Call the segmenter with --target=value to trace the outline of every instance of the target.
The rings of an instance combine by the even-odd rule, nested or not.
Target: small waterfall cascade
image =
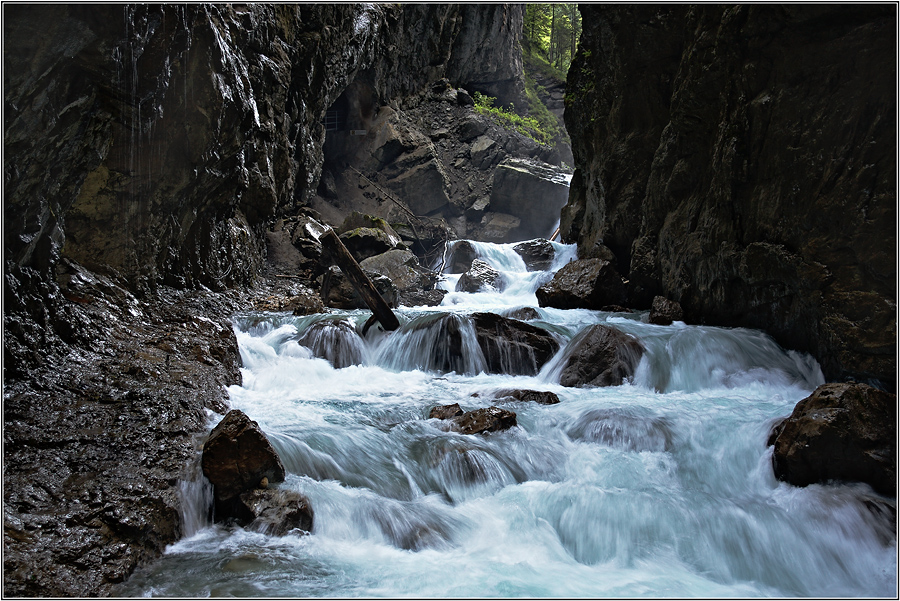
[[[170,547],[161,559],[136,573],[117,593],[130,596],[449,597],[695,597],[896,596],[895,501],[878,495],[865,485],[836,483],[798,488],[774,479],[767,439],[772,426],[824,380],[818,364],[807,355],[783,349],[761,331],[676,324],[649,325],[645,314],[538,308],[533,291],[575,255],[573,248],[557,244],[549,269],[529,272],[512,246],[471,242],[477,255],[505,278],[503,291],[455,292],[459,273],[445,273],[442,285],[449,291],[441,307],[399,307],[400,329],[387,334],[373,327],[361,335],[368,311],[336,311],[312,316],[248,313],[233,319],[243,361],[243,385],[229,388],[230,403],[261,424],[289,472],[282,486],[302,491],[316,511],[311,535],[276,537],[207,523],[201,511],[185,512],[185,538]],[[617,386],[574,389],[559,385],[560,369],[578,335],[598,323],[636,337],[646,349],[632,378]],[[550,335],[560,348],[535,375],[491,374],[474,325],[480,312],[516,315]],[[433,407],[458,403],[464,412],[493,405],[516,413],[517,426],[501,432],[466,436],[430,414]],[[561,400],[551,405],[518,401],[502,392],[512,389],[550,391]],[[197,482],[185,484],[184,495],[204,503]]]

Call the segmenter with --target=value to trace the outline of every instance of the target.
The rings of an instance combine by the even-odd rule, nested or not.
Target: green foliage
[[[511,103],[509,108],[499,107],[494,107],[495,97],[487,96],[476,91],[473,95],[476,112],[490,117],[499,125],[529,137],[540,144],[546,145],[551,143],[554,134],[547,131],[538,119],[530,116],[523,116],[515,113],[515,106]]]
[[[574,57],[581,31],[581,18],[576,4],[565,4],[561,3],[541,4],[531,3],[526,5],[526,12],[523,27],[523,47],[526,55],[533,54],[542,57],[551,67],[560,71],[564,77]]]

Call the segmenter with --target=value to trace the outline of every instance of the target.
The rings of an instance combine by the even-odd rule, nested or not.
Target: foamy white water
[[[797,488],[774,480],[766,441],[772,425],[824,380],[811,357],[783,349],[762,332],[675,324],[663,327],[643,323],[641,315],[540,309],[537,324],[556,334],[564,348],[536,377],[486,374],[466,316],[472,312],[538,305],[533,293],[544,274],[527,273],[503,245],[480,245],[477,250],[512,283],[503,294],[450,294],[441,307],[398,310],[403,327],[390,335],[372,331],[364,342],[347,328],[330,332],[327,345],[343,345],[358,363],[337,370],[305,330],[322,319],[346,320],[358,330],[370,313],[357,311],[299,318],[284,314],[237,315],[234,323],[243,359],[244,384],[229,389],[232,407],[243,410],[267,432],[289,472],[284,486],[307,494],[316,515],[312,535],[275,537],[202,523],[210,491],[198,482],[185,483],[187,538],[172,546],[159,561],[137,573],[118,593],[125,595],[172,596],[407,597],[895,597],[897,543],[890,519],[872,507],[895,508],[895,500],[878,496],[866,485],[831,484]],[[559,386],[558,377],[566,342],[593,323],[604,323],[640,338],[647,351],[632,382],[610,388],[576,389]],[[457,402],[465,411],[494,404],[517,413],[517,428],[475,437],[449,432],[441,421],[427,418],[431,406]],[[462,333],[462,352],[450,371],[437,369],[442,351],[438,317],[450,313]],[[504,387],[554,391],[562,401],[556,405],[491,401],[491,393]],[[572,258],[572,249],[559,245],[560,256]]]

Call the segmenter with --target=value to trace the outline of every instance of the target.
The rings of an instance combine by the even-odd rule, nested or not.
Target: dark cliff
[[[229,5],[21,5],[4,5],[4,593],[12,596],[101,596],[181,534],[179,483],[211,414],[225,411],[223,387],[240,382],[238,349],[227,316],[249,304],[240,295],[259,278],[266,256],[265,225],[277,216],[293,215],[315,195],[324,163],[325,112],[351,86],[365,87],[378,107],[424,92],[438,78],[513,101],[521,92],[520,5],[261,4]]]
[[[580,256],[597,256],[601,244],[612,250],[629,285],[632,303],[647,308],[656,293],[681,302],[687,322],[759,328],[771,333],[784,347],[809,352],[819,360],[828,379],[876,380],[893,389],[896,375],[896,39],[896,5],[584,6],[582,44],[569,72],[565,116],[577,163],[569,203],[563,211],[562,230],[565,240],[578,243]]]

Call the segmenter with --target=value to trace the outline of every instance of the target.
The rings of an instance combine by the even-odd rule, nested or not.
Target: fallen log
[[[380,295],[371,281],[331,227],[321,224],[310,219],[306,226],[307,232],[321,243],[326,253],[342,270],[357,292],[363,299],[383,328],[388,331],[396,330],[400,325],[399,321],[387,303]]]

